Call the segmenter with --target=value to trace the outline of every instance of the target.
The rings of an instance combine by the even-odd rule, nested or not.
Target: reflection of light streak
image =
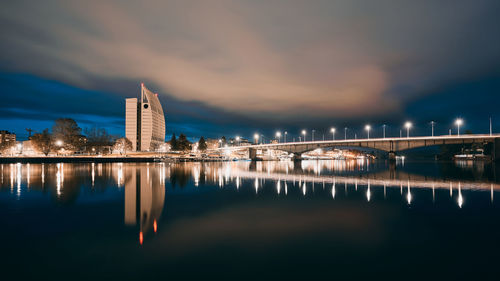
[[[142,230],[139,234],[139,242],[141,246],[143,244],[144,236],[143,238],[143,233]]]
[[[28,162],[27,167],[27,186],[29,189],[30,183],[30,165]]]
[[[11,192],[13,192],[14,184],[14,167],[13,169],[14,165],[12,164],[10,164],[10,178],[11,182],[10,180],[11,186]]]
[[[21,168],[21,163],[17,163],[16,175],[17,191],[17,197],[19,198],[21,194],[21,182],[22,180],[21,175],[22,177]]]
[[[383,187],[384,189],[384,200],[386,197],[386,183],[385,182]]]
[[[433,183],[432,188],[432,198],[434,204],[435,201],[435,186]]]
[[[280,185],[280,180],[278,180],[276,184],[277,195],[278,194],[280,194],[281,184]]]
[[[254,183],[256,194],[258,193],[259,183],[257,178],[255,178],[255,183]]]
[[[154,232],[157,232],[157,222],[155,219],[153,223],[153,228]]]
[[[61,172],[61,163],[57,163],[56,183],[56,191],[58,198],[61,194],[62,179]]]
[[[44,185],[45,181],[44,168],[44,164],[42,164],[42,168],[41,172],[42,170],[41,174],[42,186]]]
[[[288,182],[284,181],[285,191],[285,195],[287,195],[287,183]]]
[[[303,186],[302,190],[303,188],[303,194],[305,197],[306,193],[306,184],[304,181]]]
[[[333,198],[334,200],[336,191],[335,187],[335,183],[333,183],[332,188],[331,195],[332,193],[332,200]]]
[[[490,191],[491,202],[493,203],[494,195],[493,188],[493,184],[491,184]]]
[[[461,191],[461,185],[459,181],[458,190],[458,202],[459,208],[462,208],[463,203],[463,199]]]
[[[355,191],[359,190],[358,189],[358,183],[356,179],[355,184]]]
[[[453,193],[452,184],[451,181],[449,186],[450,190],[450,197],[452,197]]]
[[[122,170],[123,164],[121,163],[119,163],[118,173],[118,177],[117,182],[118,186],[121,186],[123,177],[123,168]]]
[[[367,201],[370,202],[371,196],[370,184],[368,183],[367,191],[366,193]]]
[[[412,200],[412,197],[410,187],[410,183],[408,180],[408,186],[407,199],[408,205],[410,205]]]
[[[239,190],[240,184],[240,179],[238,176],[236,179],[236,184],[237,190]]]
[[[92,186],[94,186],[95,176],[95,163],[93,163],[91,164],[92,168],[91,174],[92,182]]]

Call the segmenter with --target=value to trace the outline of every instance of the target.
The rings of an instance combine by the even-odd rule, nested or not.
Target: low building
[[[2,146],[6,144],[12,145],[16,144],[16,134],[10,132],[6,130],[0,130],[0,146]]]

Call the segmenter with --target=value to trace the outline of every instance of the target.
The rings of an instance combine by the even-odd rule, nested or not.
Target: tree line
[[[75,151],[99,154],[111,153],[112,150],[117,150],[122,153],[132,149],[132,144],[127,138],[120,138],[110,134],[103,128],[87,128],[83,130],[78,125],[76,121],[70,118],[61,118],[54,121],[51,133],[47,127],[40,133],[35,133],[31,138],[31,142],[34,147],[47,156],[51,152],[63,150],[77,152]]]

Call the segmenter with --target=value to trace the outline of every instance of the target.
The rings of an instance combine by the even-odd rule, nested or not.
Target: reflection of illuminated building
[[[138,165],[128,165],[123,168],[125,180],[124,220],[126,225],[136,225],[139,219],[140,231],[144,233],[152,228],[156,232],[157,222],[161,215],[163,209],[165,197],[165,190],[164,181],[160,178],[161,171],[156,167],[148,165]]]

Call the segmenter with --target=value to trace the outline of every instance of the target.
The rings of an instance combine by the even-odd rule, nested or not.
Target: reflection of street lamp
[[[367,132],[367,138],[369,139],[370,138],[370,134],[371,126],[370,125],[366,125],[365,128],[365,129]]]
[[[306,130],[302,130],[302,135],[304,135],[304,143],[306,140]]]
[[[331,128],[330,131],[332,134],[332,140],[335,140],[335,133],[336,129],[335,128]]]
[[[460,136],[460,127],[463,123],[463,120],[459,118],[459,119],[456,120],[455,123],[457,126],[457,136]]]
[[[259,134],[255,133],[254,136],[254,143],[257,144],[258,144],[259,136]]]
[[[410,122],[406,122],[405,125],[404,125],[407,130],[407,138],[409,138],[409,131],[412,126],[412,123]]]

